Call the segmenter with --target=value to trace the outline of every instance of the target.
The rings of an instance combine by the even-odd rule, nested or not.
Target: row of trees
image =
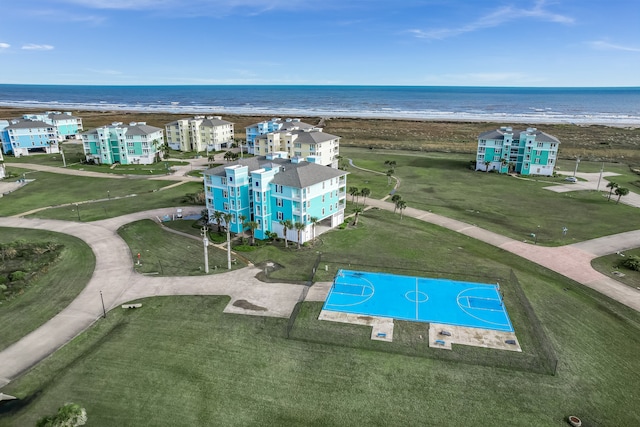
[[[628,195],[630,190],[629,189],[624,187],[620,187],[616,182],[610,181],[607,185],[606,187],[610,189],[608,197],[608,201],[610,201],[612,194],[615,193],[618,197],[616,204],[618,204],[620,200],[621,197],[624,196]]]
[[[284,233],[285,245],[288,249],[288,244],[287,231],[295,229],[298,233],[298,237],[297,241],[298,245],[298,250],[301,246],[301,234],[307,226],[304,222],[294,222],[289,219],[278,222],[282,225]],[[219,211],[215,211],[213,214],[213,220],[216,224],[218,233],[222,233],[222,221],[225,221],[227,233],[227,243],[230,244],[230,230],[229,225],[232,219],[232,214]],[[240,215],[238,218],[245,228],[249,229],[251,239],[250,244],[255,246],[255,231],[259,225],[256,221],[247,221],[248,218],[244,215]],[[309,219],[312,226],[313,236],[313,240],[315,240],[315,229],[320,219],[316,217],[310,217]],[[264,233],[271,241],[278,237],[277,233],[268,231]],[[208,212],[203,212],[203,219],[208,223],[209,221]]]

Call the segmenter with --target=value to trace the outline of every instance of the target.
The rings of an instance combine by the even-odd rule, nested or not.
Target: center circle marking
[[[409,291],[405,294],[405,298],[411,302],[416,302],[420,303],[425,302],[428,300],[428,296],[425,292],[419,291]]]

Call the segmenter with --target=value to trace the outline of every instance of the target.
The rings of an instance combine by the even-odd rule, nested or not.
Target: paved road
[[[583,179],[575,183],[567,183],[557,184],[544,188],[548,190],[560,193],[585,190],[594,191],[598,190],[603,192],[603,197],[608,195],[609,190],[606,186],[611,181],[615,181],[615,179],[606,179],[620,175],[612,172],[603,172],[601,180],[600,173],[585,173],[577,172],[576,177]],[[622,196],[619,202],[633,207],[640,208],[640,194],[629,192],[628,196]],[[573,172],[559,171],[561,175],[573,176]],[[611,199],[611,203],[615,203],[619,197],[612,193]]]
[[[478,227],[460,221],[412,208],[405,208],[404,215],[435,224],[485,242],[522,257],[550,269],[591,288],[636,310],[640,311],[640,292],[606,276],[594,270],[591,266],[591,260],[604,254],[639,246],[638,231],[618,234],[610,237],[607,241],[606,249],[601,248],[598,241],[592,244],[584,241],[580,244],[557,247],[544,247],[518,241]],[[394,211],[394,204],[386,201],[367,199],[368,205],[391,211]]]
[[[125,243],[115,232],[121,225],[134,221],[174,213],[175,209],[164,208],[90,223],[79,223],[51,220],[16,218],[0,218],[0,226],[51,230],[72,235],[85,241],[96,254],[96,268],[87,286],[70,305],[49,321],[0,353],[0,388],[68,342],[93,324],[103,315],[100,294],[102,292],[106,308],[110,310],[130,300],[159,295],[230,295],[232,300],[224,312],[229,312],[264,316],[289,317],[296,303],[302,299],[306,286],[298,285],[260,282],[254,277],[261,271],[256,268],[247,268],[217,275],[178,277],[150,277],[137,274],[133,269],[133,257]],[[234,305],[238,300],[242,303]]]
[[[260,270],[251,267],[219,275],[192,277],[147,277],[135,273],[132,267],[133,259],[128,247],[115,232],[121,225],[141,219],[158,217],[175,212],[175,208],[165,208],[88,223],[9,217],[0,219],[0,226],[52,230],[72,235],[86,241],[96,255],[96,268],[90,282],[72,303],[56,316],[40,327],[0,353],[0,388],[68,342],[100,318],[102,314],[101,291],[108,311],[127,301],[158,295],[231,295],[231,302],[224,311],[265,316],[289,317],[295,304],[306,296],[306,287],[299,285],[262,283],[254,277]],[[466,223],[412,208],[406,208],[404,215],[435,224],[480,240],[537,263],[598,291],[628,306],[640,311],[640,292],[628,287],[593,270],[589,262],[595,257],[638,246],[640,230],[567,246],[552,248],[537,246],[517,241]],[[393,211],[394,205],[386,201],[367,199],[367,205]],[[327,288],[324,283],[316,293],[312,287],[311,298],[321,298]],[[58,174],[61,168],[54,168]]]

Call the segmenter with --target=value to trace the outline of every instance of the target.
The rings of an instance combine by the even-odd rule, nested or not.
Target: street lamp
[[[533,233],[529,234],[534,238],[534,244],[537,244],[537,234]]]
[[[201,233],[203,237],[204,255],[205,269],[205,273],[209,274],[208,255],[208,245],[209,243],[207,235],[207,227],[205,226],[201,229]]]
[[[77,203],[75,204],[78,220],[79,221],[81,221],[79,206]]]
[[[576,163],[576,164],[573,176],[575,177],[578,169],[578,166],[580,162],[580,158],[578,157],[577,156]]]
[[[108,200],[110,200],[110,190],[107,190]]]

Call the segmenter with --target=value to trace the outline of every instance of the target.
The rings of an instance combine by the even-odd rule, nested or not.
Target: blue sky
[[[640,86],[640,0],[505,0],[311,0],[6,0],[3,7],[3,23],[0,27],[0,83],[33,84],[268,84],[548,86]]]

